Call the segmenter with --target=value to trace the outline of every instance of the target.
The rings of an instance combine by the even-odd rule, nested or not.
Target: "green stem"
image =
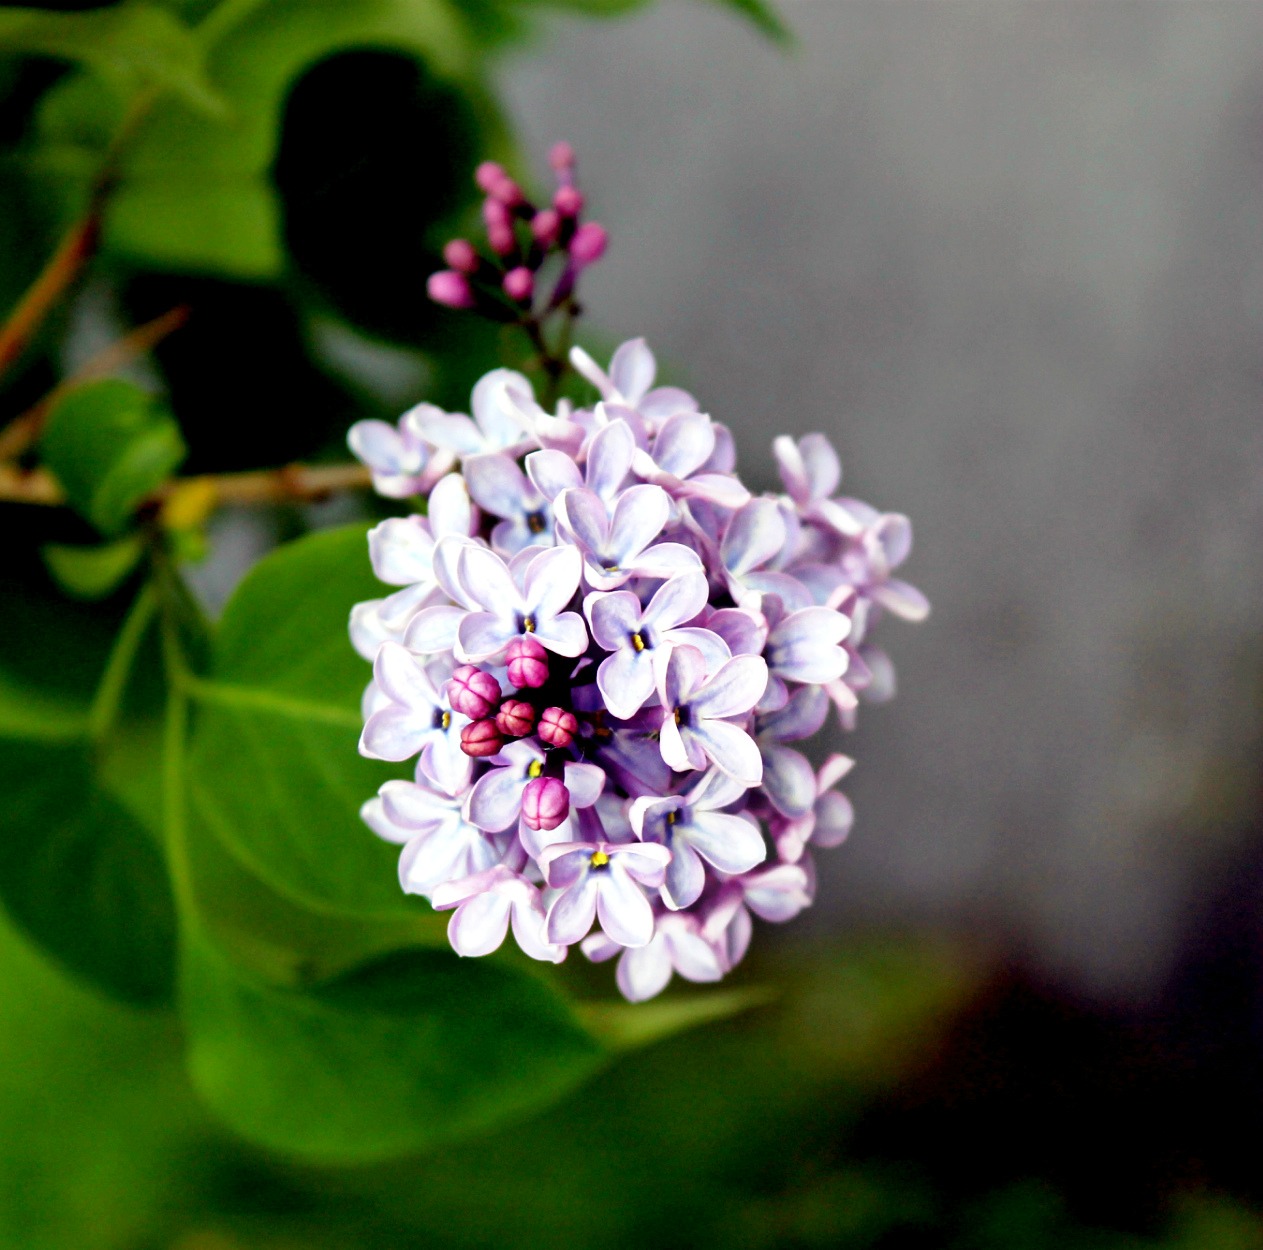
[[[163,739],[163,825],[166,837],[168,867],[180,914],[190,919],[195,913],[195,899],[186,836],[185,752],[189,715],[187,684],[190,674],[179,639],[179,627],[169,601],[162,602],[161,625],[164,663],[168,690]]]
[[[136,656],[157,608],[157,597],[152,583],[147,582],[138,593],[116,638],[105,667],[88,715],[87,732],[93,743],[102,743],[115,723]]]

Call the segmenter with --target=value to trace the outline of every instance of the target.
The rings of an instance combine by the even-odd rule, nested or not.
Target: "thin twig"
[[[179,306],[131,331],[93,356],[78,369],[0,431],[0,462],[18,459],[39,438],[49,412],[66,393],[83,382],[108,376],[125,365],[143,356],[169,335],[186,323],[190,311],[188,306]]]
[[[118,162],[146,116],[157,94],[149,88],[137,95],[104,157],[100,168],[92,181],[85,210],[66,232],[56,250],[0,328],[0,377],[21,356],[51,311],[77,280],[97,250],[107,201],[117,181]]]
[[[296,464],[276,469],[217,475],[213,474],[173,479],[163,485],[142,506],[160,507],[175,491],[204,490],[210,495],[214,506],[227,505],[244,506],[318,501],[341,492],[367,489],[371,484],[371,472],[360,464],[313,465]],[[58,507],[66,502],[65,493],[49,471],[40,468],[24,471],[12,464],[0,464],[0,503],[8,502]]]

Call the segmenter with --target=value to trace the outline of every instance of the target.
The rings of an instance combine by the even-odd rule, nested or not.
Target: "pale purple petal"
[[[497,657],[518,633],[513,623],[493,612],[476,612],[463,615],[457,630],[456,649],[458,657],[470,663],[478,664]]]
[[[394,586],[408,586],[421,581],[432,581],[432,562],[435,543],[424,519],[416,516],[385,519],[368,532],[368,543],[373,571],[380,580]]]
[[[801,817],[811,810],[816,798],[816,779],[810,764],[799,752],[785,747],[765,745],[763,752],[764,766],[763,787],[768,797],[780,813],[791,818]]]
[[[597,683],[611,716],[626,721],[636,714],[653,695],[655,685],[651,651],[637,652],[628,647],[619,650],[602,661],[597,673]]]
[[[733,658],[688,699],[690,707],[697,715],[707,718],[726,718],[745,714],[755,707],[767,684],[767,664],[761,657],[744,655]]]
[[[672,962],[680,975],[690,981],[702,983],[716,982],[722,979],[724,971],[714,947],[691,927],[686,928],[681,925],[669,927],[665,935]],[[664,917],[658,924],[665,925],[674,917]]]
[[[691,734],[686,737],[680,730],[672,715],[668,713],[663,722],[659,741],[661,756],[665,763],[675,771],[686,771],[704,767],[706,758],[705,753],[699,744],[695,742]]]
[[[670,981],[673,969],[671,957],[664,938],[658,936],[640,948],[621,948],[616,945],[614,950],[625,949],[616,969],[616,982],[620,991],[629,1002],[641,1002],[649,1000],[661,992]]]
[[[653,444],[653,459],[660,470],[682,480],[699,469],[711,455],[715,444],[715,432],[709,417],[704,414],[684,412],[668,418],[661,426]]]
[[[483,438],[474,422],[467,415],[446,413],[426,405],[427,410],[414,422],[425,438],[435,446],[444,448],[464,457],[486,450]]]
[[[522,882],[522,891],[514,896],[512,907],[512,926],[515,939],[523,952],[533,959],[556,963],[562,962],[566,955],[566,947],[547,942],[544,934],[546,915],[538,890]]]
[[[638,575],[653,578],[671,578],[697,571],[703,567],[700,558],[692,548],[676,542],[664,542],[652,545],[628,560],[628,571]]]
[[[658,665],[658,686],[662,704],[669,712],[682,706],[704,679],[706,671],[704,657],[698,649],[690,646],[678,646],[671,649],[666,663]]]
[[[508,616],[520,604],[520,595],[508,568],[500,557],[488,550],[471,544],[461,548],[459,560],[460,583],[466,594],[483,609],[494,614]]]
[[[555,617],[566,608],[578,588],[581,572],[581,560],[577,551],[570,547],[555,547],[535,556],[526,569],[523,597],[528,611],[537,618],[537,622]]]
[[[837,490],[841,480],[841,466],[836,451],[826,436],[819,433],[804,435],[799,444],[810,497],[817,500],[825,499]]]
[[[532,635],[544,646],[556,654],[571,658],[581,656],[588,646],[588,633],[582,617],[576,612],[564,612],[552,619],[539,621]]]
[[[555,450],[542,450],[529,454],[526,459],[526,470],[531,482],[542,497],[551,502],[565,490],[582,488],[583,479],[572,457]]]
[[[617,563],[627,565],[661,534],[670,514],[670,500],[665,491],[656,485],[643,484],[629,488],[618,497],[610,527],[608,552],[601,552],[613,557]]]
[[[527,779],[522,769],[515,767],[497,767],[490,770],[475,783],[468,800],[469,819],[479,828],[492,832],[497,832],[508,828],[516,822],[520,814],[521,798]]]
[[[706,606],[709,589],[705,574],[695,572],[673,577],[657,589],[643,613],[643,624],[659,631],[670,630],[689,622],[699,615]]]
[[[604,932],[614,940],[627,947],[645,946],[653,936],[654,919],[652,908],[643,891],[619,862],[611,861],[604,871],[593,871],[587,880],[597,882],[596,913]]]
[[[642,610],[638,597],[627,591],[610,592],[592,592],[585,598],[584,609],[591,627],[593,639],[606,651],[617,651],[630,646],[630,636],[641,628]]]
[[[469,957],[483,956],[491,953],[501,946],[507,933],[511,906],[510,900],[497,892],[487,892],[470,898],[456,909],[449,923],[447,931],[450,943],[458,955]]]
[[[422,654],[434,654],[450,651],[455,644],[459,626],[468,614],[463,607],[437,605],[422,610],[410,620],[404,635],[404,641],[409,650]]]
[[[601,795],[606,780],[604,771],[595,765],[581,762],[566,762],[564,769],[564,781],[569,792],[572,808],[586,808],[592,806]]]
[[[546,500],[528,480],[515,461],[505,455],[496,453],[466,457],[462,467],[470,496],[485,511],[502,518],[513,518],[540,511],[546,506]]]
[[[572,533],[579,544],[595,555],[602,555],[609,539],[609,519],[604,502],[593,492],[584,488],[564,491],[555,501],[556,512],[563,525]]]
[[[634,408],[652,385],[656,371],[656,363],[652,352],[641,337],[623,343],[615,351],[610,364],[609,377],[615,389]]]
[[[712,762],[730,776],[748,786],[758,785],[763,775],[762,757],[757,744],[744,730],[728,721],[705,719],[691,727],[686,734],[690,747],[696,744]]]
[[[923,620],[928,616],[930,609],[929,601],[921,591],[907,583],[896,579],[890,579],[884,583],[874,586],[870,592],[874,600],[893,614],[907,621],[916,622]]]
[[[668,630],[663,639],[673,645],[687,645],[695,648],[702,654],[707,674],[716,673],[733,655],[723,639],[708,629],[686,627]]]
[[[841,844],[849,835],[854,819],[854,811],[849,797],[835,791],[829,791],[821,796],[816,805],[816,820],[812,843],[824,848],[831,848]]]
[[[775,712],[760,715],[758,723],[758,733],[778,741],[792,741],[809,737],[817,732],[823,725],[828,713],[828,695],[820,687],[802,687],[794,692],[785,705]]]
[[[768,562],[781,551],[786,539],[784,522],[777,504],[769,499],[753,499],[733,515],[721,545],[721,556],[724,566],[735,576],[739,577]]]
[[[634,433],[626,420],[614,420],[595,435],[589,447],[585,474],[587,487],[605,501],[613,499],[629,474],[636,443]]]
[[[564,890],[553,902],[546,919],[545,941],[568,946],[582,939],[591,928],[597,912],[598,884],[593,873],[587,873],[575,884]]]
[[[687,841],[703,858],[724,873],[737,874],[751,870],[766,858],[766,846],[758,827],[741,816],[716,812],[693,812],[688,826]]]
[[[706,873],[701,859],[688,838],[678,837],[672,842],[672,859],[667,868],[661,892],[663,901],[672,909],[677,910],[691,906],[700,896],[705,885]]]
[[[743,654],[758,655],[762,653],[768,634],[767,623],[762,614],[738,608],[725,608],[712,613],[706,621],[706,628],[719,635],[725,642],[734,656]]]
[[[475,519],[468,490],[464,479],[459,473],[450,473],[441,478],[432,489],[428,498],[427,516],[430,531],[437,539],[449,535],[468,536],[475,530]]]

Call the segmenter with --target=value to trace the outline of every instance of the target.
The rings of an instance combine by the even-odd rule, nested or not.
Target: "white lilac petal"
[[[616,389],[607,374],[585,350],[576,344],[570,348],[569,359],[571,364],[579,374],[592,384],[605,399],[615,397]]]
[[[744,715],[753,709],[766,687],[768,669],[763,657],[744,655],[731,658],[698,689],[689,696],[688,703],[694,714],[707,719],[723,719]]]
[[[541,496],[551,503],[563,492],[570,489],[580,489],[583,485],[583,478],[572,457],[555,450],[540,450],[532,453],[526,457],[526,472],[532,484]]]
[[[808,503],[812,497],[808,475],[800,447],[790,435],[780,435],[773,440],[773,453],[778,465],[780,476],[786,490],[794,501],[801,505]]]
[[[566,946],[548,942],[544,932],[547,918],[539,890],[519,878],[520,886],[513,895],[511,920],[514,936],[521,950],[529,957],[536,960],[557,963],[564,961],[567,951]]]
[[[660,889],[661,900],[672,910],[679,910],[691,906],[700,896],[705,885],[706,877],[705,867],[690,838],[677,836],[671,839],[672,859],[666,870],[663,884]]]
[[[429,528],[436,541],[449,534],[468,538],[477,528],[477,518],[464,478],[459,473],[450,473],[439,479],[428,496],[427,517]]]
[[[360,808],[360,818],[372,832],[386,841],[401,845],[406,843],[416,836],[416,829],[402,826],[390,819],[385,810],[384,803],[380,795],[367,800]]]
[[[702,570],[703,566],[700,558],[693,548],[681,543],[668,541],[651,545],[635,556],[626,559],[627,571],[640,576],[657,579],[667,579]]]
[[[648,610],[643,610],[638,597],[629,591],[595,592],[588,593],[584,600],[584,612],[590,625],[593,639],[605,650],[612,652],[632,647],[631,637],[642,627],[642,611],[647,615]]]
[[[405,646],[416,653],[432,655],[450,651],[456,643],[459,627],[467,614],[466,608],[447,605],[435,605],[421,609],[409,622],[403,636]]]
[[[513,398],[513,392],[523,392],[533,403],[533,392],[529,380],[521,373],[504,368],[488,371],[474,386],[471,398],[471,406],[474,418],[481,432],[486,450],[517,450],[523,442],[526,431],[517,410],[519,405]]]
[[[585,487],[564,491],[555,501],[556,515],[563,526],[590,555],[598,559],[609,542],[610,532],[610,519],[604,504],[596,494]]]
[[[785,524],[775,501],[767,499],[753,499],[734,513],[721,544],[721,559],[726,569],[735,577],[740,578],[770,561],[780,552],[786,539]]]
[[[742,728],[728,721],[711,719],[700,719],[683,734],[691,749],[695,745],[712,762],[727,774],[748,787],[759,785],[763,775],[762,757],[757,744]]]
[[[770,669],[785,679],[817,685],[836,680],[847,670],[848,654],[839,644],[850,632],[850,619],[841,613],[827,607],[813,606],[790,613],[770,632],[765,653]]]
[[[793,612],[815,606],[815,601],[811,591],[795,577],[788,573],[764,570],[746,574],[740,584],[745,590],[757,594],[761,599],[775,595],[781,602],[785,611]]]
[[[510,899],[493,890],[471,897],[457,907],[449,922],[447,931],[450,944],[459,956],[478,957],[492,953],[502,945],[507,934],[512,906]],[[430,903],[438,909],[433,896]]]
[[[586,958],[595,963],[604,962],[626,950],[603,933],[598,931],[589,935],[581,942],[581,949]]]
[[[763,613],[741,608],[724,608],[711,613],[706,620],[705,627],[720,637],[727,645],[732,655],[758,655],[762,653],[768,636],[768,625]]]
[[[912,622],[920,622],[928,616],[930,609],[929,601],[921,591],[907,583],[896,579],[891,579],[872,587],[869,592],[874,600],[888,611],[902,619]]]
[[[659,743],[662,760],[675,771],[687,771],[705,768],[707,755],[702,745],[692,733],[683,733],[672,714],[668,713],[664,719],[660,733]]]
[[[764,766],[762,784],[767,796],[778,812],[791,819],[801,817],[811,810],[816,799],[816,778],[810,764],[802,754],[789,748],[765,743],[763,749]]]
[[[698,402],[690,393],[680,388],[671,386],[653,388],[640,401],[637,407],[640,414],[653,421],[660,421],[681,412],[694,412],[698,410]]]
[[[749,490],[737,478],[718,473],[696,473],[680,486],[679,494],[683,496],[703,499],[726,508],[736,509],[746,504],[751,498]]]
[[[585,937],[596,918],[599,888],[598,882],[591,873],[584,873],[576,882],[563,890],[553,901],[546,918],[544,937],[546,942],[569,946]]]
[[[704,657],[698,648],[683,645],[672,647],[666,656],[666,663],[657,663],[657,682],[662,706],[670,713],[680,708],[705,679],[706,669]]]
[[[511,765],[502,767],[493,767],[474,784],[468,799],[468,818],[477,826],[490,832],[504,831],[517,822],[520,814],[522,793],[528,779],[523,768]]]
[[[423,609],[430,606],[442,606],[445,597],[441,589],[432,583],[420,582],[414,585],[406,586],[379,601],[378,616],[383,626],[394,634],[401,636],[413,618]]]
[[[691,813],[686,836],[688,844],[704,859],[722,872],[729,874],[746,873],[766,859],[766,846],[758,826],[743,816],[713,811],[695,811]]]
[[[581,572],[581,561],[577,552],[568,546],[549,549],[533,558],[526,569],[523,594],[527,611],[536,618],[536,623],[555,618],[564,612],[578,588]]]
[[[811,841],[822,848],[832,848],[838,846],[848,837],[854,821],[854,811],[851,801],[846,795],[831,790],[820,796],[815,806],[815,826]]]
[[[520,607],[520,592],[505,561],[488,549],[472,545],[461,548],[458,565],[460,586],[468,597],[481,608],[498,617],[512,621],[514,610]]]
[[[657,589],[644,609],[642,618],[644,625],[659,631],[671,630],[684,625],[700,616],[706,606],[709,588],[705,575],[699,571],[685,573],[670,579]]]
[[[700,413],[678,413],[663,422],[653,443],[652,459],[658,470],[680,481],[701,469],[713,452],[715,444],[715,430],[709,417]]]
[[[370,559],[374,573],[381,581],[394,586],[410,586],[420,582],[433,582],[433,554],[435,542],[425,519],[417,516],[387,518],[370,530],[368,536]]]
[[[758,735],[780,742],[798,740],[812,736],[823,726],[828,712],[828,693],[819,686],[806,686],[795,690],[783,707],[773,712],[760,715],[757,724]]]
[[[462,457],[469,456],[487,450],[484,439],[477,426],[471,418],[464,414],[448,413],[429,405],[424,405],[414,419],[414,423],[428,442]]]
[[[664,640],[674,645],[687,645],[695,648],[702,654],[707,674],[716,673],[732,656],[732,652],[722,638],[708,629],[687,627],[683,627],[665,631]]]
[[[585,841],[550,844],[537,858],[543,876],[550,888],[561,889],[569,888],[582,879],[589,870],[592,856],[597,847],[596,843]]]
[[[673,972],[673,964],[664,935],[656,934],[650,942],[639,948],[623,948],[609,940],[613,953],[623,950],[616,972],[616,982],[620,991],[630,1003],[644,1002],[657,996],[670,982]]]
[[[608,555],[612,557],[617,565],[628,565],[661,534],[670,514],[670,501],[666,492],[656,485],[640,484],[629,488],[618,497],[610,526]]]
[[[746,906],[758,916],[773,923],[783,923],[795,917],[812,902],[811,880],[805,868],[799,864],[780,864],[773,867],[755,871],[741,880]]]
[[[619,650],[602,661],[597,673],[597,685],[611,716],[621,720],[630,720],[655,693],[652,653],[647,650],[638,652],[628,646]]]
[[[711,983],[722,979],[724,970],[716,950],[701,934],[691,917],[672,916],[661,918],[658,924],[662,927],[672,963],[676,971],[687,980],[700,983]]]
[[[799,442],[810,498],[818,500],[833,495],[840,485],[842,473],[840,461],[835,450],[827,437],[820,433],[811,433],[803,437]]]
[[[652,386],[656,373],[656,362],[652,352],[642,337],[624,342],[616,349],[612,357],[609,372],[609,379],[614,389],[633,409]]]
[[[636,438],[630,425],[625,419],[617,419],[598,432],[589,445],[585,472],[586,486],[607,504],[616,499],[631,470],[632,459],[636,448]]]
[[[826,759],[819,770],[817,776],[817,788],[819,793],[823,794],[841,781],[853,770],[855,763],[854,759],[839,753],[832,753]]]
[[[653,910],[646,895],[623,862],[624,856],[612,860],[602,869],[593,869],[588,879],[597,881],[596,913],[602,929],[609,937],[627,947],[639,947],[647,944],[653,936],[654,922]]]
[[[355,605],[351,610],[348,627],[350,639],[355,650],[366,660],[373,660],[380,645],[387,640],[398,640],[398,632],[387,625],[380,616],[380,609],[385,600],[370,600]]]
[[[595,804],[602,794],[606,780],[604,771],[595,765],[583,762],[567,762],[564,766],[564,779],[566,787],[569,792],[571,805],[575,808],[586,808]]]
[[[569,658],[579,657],[587,649],[588,635],[582,617],[576,612],[564,612],[553,618],[539,620],[531,632],[541,645],[559,655]]]

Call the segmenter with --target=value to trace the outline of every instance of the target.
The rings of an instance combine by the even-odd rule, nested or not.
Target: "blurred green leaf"
[[[352,650],[346,629],[349,609],[357,601],[380,596],[383,588],[371,573],[363,525],[315,534],[279,548],[253,568],[224,609],[209,676],[192,688],[198,714],[190,753],[190,806],[235,855],[276,890],[309,907],[363,915],[416,916],[427,905],[401,893],[396,872],[397,849],[375,837],[359,819],[359,808],[387,777],[404,774],[358,756],[359,698],[371,674],[369,665]]]
[[[155,110],[126,156],[106,225],[106,245],[114,252],[159,267],[218,273],[246,279],[275,278],[284,268],[281,216],[270,173],[276,154],[283,107],[290,86],[304,70],[346,47],[393,49],[423,58],[439,76],[465,81],[474,73],[477,49],[457,4],[446,0],[249,0],[218,5],[196,31],[207,53],[209,78],[226,103],[226,115],[214,119],[172,98]],[[83,137],[92,130],[91,114],[101,111],[100,93],[69,83],[48,93],[42,111],[43,164],[81,181],[99,164],[100,148],[84,150]]]
[[[361,1161],[391,1157],[464,1135],[548,1104],[592,1071],[602,1058],[600,1048],[542,981],[483,961],[461,961],[451,953],[415,952],[397,955],[307,993],[273,987],[247,977],[197,934],[189,934],[184,950],[182,992],[193,1080],[211,1107],[242,1135],[265,1146],[325,1161]]]
[[[136,818],[99,787],[86,741],[59,743],[0,738],[0,790],[5,794],[5,830],[0,842],[0,897],[11,916],[39,943],[67,967],[115,997],[138,1004],[161,1002],[170,995],[174,966],[174,912],[164,862],[158,849]]]
[[[130,383],[113,378],[76,387],[52,408],[40,445],[46,465],[61,482],[73,507],[102,532],[111,536],[126,527],[137,505],[175,470],[185,457],[186,449],[176,421],[150,396]]]
[[[648,1045],[699,1026],[728,1018],[775,1001],[776,995],[772,990],[751,987],[737,990],[690,991],[687,996],[655,1000],[648,1003],[602,1002],[582,1004],[579,1009],[580,1017],[591,1031],[613,1050],[626,1050]]]
[[[129,535],[113,542],[94,546],[75,546],[50,543],[41,549],[42,558],[57,583],[70,594],[80,599],[93,600],[103,598],[117,588],[139,563],[144,551],[143,541],[139,535]]]
[[[37,8],[7,8],[0,12],[0,52],[42,55],[83,64],[131,91],[145,84],[172,90],[194,108],[204,112],[222,113],[223,105],[206,79],[201,46],[189,29],[165,9],[142,3],[126,3],[85,12],[59,13]]]
[[[737,12],[749,20],[761,31],[775,41],[784,44],[790,43],[792,39],[791,33],[780,17],[770,0],[716,0],[722,5]]]

